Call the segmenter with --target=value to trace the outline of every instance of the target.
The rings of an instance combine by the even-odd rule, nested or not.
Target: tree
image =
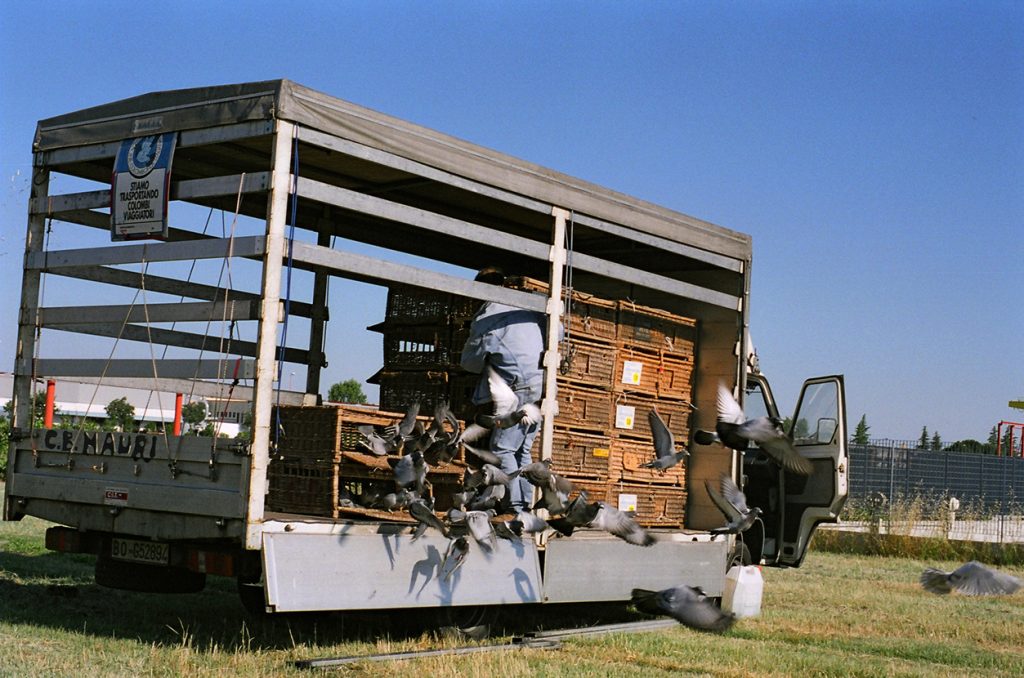
[[[46,403],[46,391],[37,391],[32,398],[33,406],[32,405],[33,415],[34,427],[41,428],[44,422]],[[8,421],[13,421],[13,398],[3,405],[4,415]],[[54,410],[54,415],[59,414],[59,410],[55,405]]]
[[[929,436],[928,431],[926,426],[922,427],[922,432],[918,442],[918,449],[928,449],[929,443]]]
[[[931,438],[930,449],[934,451],[938,451],[942,449],[942,444],[939,432],[936,431]]]
[[[126,396],[109,402],[105,409],[108,417],[106,424],[107,430],[128,431],[134,429],[134,418],[135,410],[133,406],[128,402]]]
[[[865,445],[869,444],[869,434],[870,426],[867,425],[866,420],[866,414],[863,414],[856,427],[853,438],[853,443],[859,445]]]
[[[345,381],[333,384],[329,389],[328,400],[334,402],[361,404],[366,404],[366,397],[363,392],[360,383],[355,379],[349,379]]]
[[[186,425],[186,431],[198,429],[199,425],[205,420],[207,415],[206,408],[206,403],[202,401],[194,401],[187,404],[182,407],[182,420]]]

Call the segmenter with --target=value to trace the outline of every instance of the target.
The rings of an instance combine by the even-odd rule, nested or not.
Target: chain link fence
[[[1007,543],[1024,543],[1024,458],[917,448],[917,444],[898,441],[874,441],[868,445],[849,445],[849,500],[842,516],[845,527],[920,536],[942,537],[956,540]]]

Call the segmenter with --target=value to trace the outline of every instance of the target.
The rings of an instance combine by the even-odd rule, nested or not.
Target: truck
[[[95,554],[97,583],[140,591],[201,591],[208,576],[235,577],[245,606],[266,613],[335,610],[479,609],[494,606],[629,600],[632,588],[658,589],[687,583],[720,597],[731,564],[800,567],[817,524],[836,521],[848,493],[844,379],[837,374],[807,380],[789,424],[794,446],[814,467],[808,477],[784,471],[754,444],[744,452],[689,440],[696,430],[715,430],[718,386],[731,390],[750,416],[781,417],[767,380],[758,368],[749,333],[752,240],[743,234],[333,97],[285,79],[148,93],[41,120],[36,127],[15,364],[9,468],[4,497],[4,520],[33,516],[54,523],[45,536],[49,550]],[[402,289],[497,302],[542,313],[547,324],[543,416],[537,457],[558,454],[557,428],[589,423],[564,407],[556,413],[565,339],[589,320],[573,313],[573,298],[598,298],[691,319],[695,350],[689,360],[684,417],[673,432],[691,452],[676,490],[686,512],[670,527],[648,526],[658,541],[644,549],[597,530],[579,529],[569,538],[550,532],[499,542],[491,553],[472,548],[454,577],[440,574],[449,540],[431,529],[415,540],[408,523],[279,509],[271,500],[280,440],[279,412],[322,406],[321,379],[330,356],[354,350],[347,337],[326,339],[337,286],[351,285],[334,314],[343,330],[364,289]],[[167,431],[92,431],[80,427],[47,428],[34,417],[33,395],[45,380],[70,380],[245,404],[250,430],[246,437],[195,436]],[[725,520],[704,487],[728,475],[763,515],[742,535],[718,533]],[[486,263],[540,282],[533,290],[475,282],[472,273]],[[192,273],[206,269],[209,283]],[[218,209],[220,225],[208,227]]]

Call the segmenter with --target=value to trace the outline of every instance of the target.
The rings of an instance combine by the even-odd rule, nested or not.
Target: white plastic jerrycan
[[[732,566],[727,574],[722,601],[722,610],[733,613],[738,618],[759,616],[760,612],[763,589],[763,580],[760,567],[755,565],[743,566]]]

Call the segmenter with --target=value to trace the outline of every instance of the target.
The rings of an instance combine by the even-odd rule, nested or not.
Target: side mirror
[[[837,419],[832,418],[822,418],[817,421],[816,442],[819,444],[827,444],[831,442],[838,427]]]

